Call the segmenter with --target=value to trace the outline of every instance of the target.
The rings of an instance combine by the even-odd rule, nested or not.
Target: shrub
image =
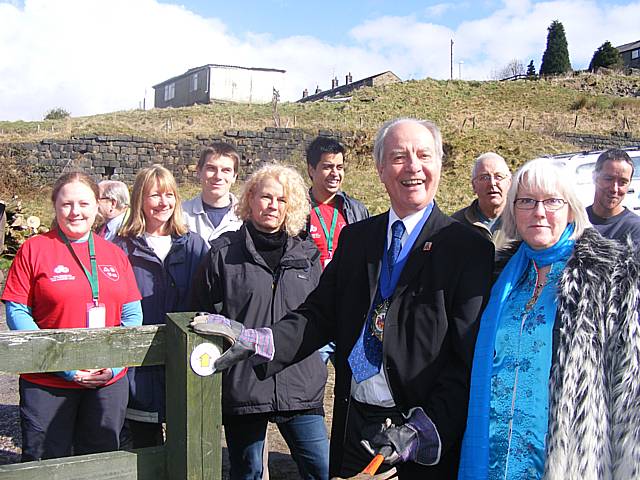
[[[66,118],[70,116],[70,113],[64,109],[60,107],[57,107],[52,109],[47,112],[44,118],[44,120],[58,120]]]
[[[610,68],[620,68],[624,65],[619,51],[608,41],[606,41],[595,51],[589,66],[589,69],[592,73],[601,67]]]

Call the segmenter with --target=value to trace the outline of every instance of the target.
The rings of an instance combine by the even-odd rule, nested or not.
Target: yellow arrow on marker
[[[208,368],[210,365],[210,361],[211,357],[209,354],[205,353],[199,357],[200,359],[200,366],[204,368]]]

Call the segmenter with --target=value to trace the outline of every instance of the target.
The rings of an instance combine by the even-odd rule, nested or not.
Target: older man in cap
[[[390,211],[347,226],[341,233],[340,244],[316,288],[298,310],[285,316],[271,329],[243,330],[241,325],[217,315],[199,317],[194,323],[195,330],[205,333],[225,332],[237,340],[216,362],[216,369],[223,370],[252,355],[254,362],[269,360],[255,367],[259,375],[269,376],[308,356],[328,341],[335,341],[335,392],[331,442],[330,474],[348,478],[361,472],[376,453],[385,458],[384,470],[396,465],[400,479],[448,479],[457,477],[460,443],[465,427],[471,366],[479,318],[489,293],[494,251],[492,243],[442,213],[433,201],[440,181],[443,151],[440,131],[433,122],[403,118],[385,122],[375,138],[374,153],[378,174],[390,197]]]
[[[473,190],[477,198],[468,206],[454,213],[452,217],[471,228],[493,242],[497,249],[506,243],[507,239],[502,229],[502,224],[500,216],[506,204],[506,198],[511,182],[511,173],[503,157],[493,152],[488,152],[481,155],[475,160],[472,170],[471,182]]]

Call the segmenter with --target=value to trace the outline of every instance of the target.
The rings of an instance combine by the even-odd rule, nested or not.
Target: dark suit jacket
[[[455,476],[459,458],[459,449],[466,422],[470,374],[479,319],[490,290],[494,251],[491,243],[461,224],[450,219],[435,206],[416,241],[401,275],[386,318],[383,347],[383,365],[395,403],[404,412],[415,406],[421,406],[436,426],[442,442],[441,462],[433,467],[426,467],[430,472],[420,478],[449,478]],[[351,371],[347,359],[361,331],[376,289],[386,235],[388,212],[348,226],[342,231],[339,246],[333,259],[324,272],[318,286],[299,309],[280,320],[273,328],[275,347],[275,360],[258,368],[258,375],[270,375],[307,356],[331,340],[336,342],[335,370],[336,374],[331,450],[331,476],[339,474],[342,457],[342,443],[350,399]]]

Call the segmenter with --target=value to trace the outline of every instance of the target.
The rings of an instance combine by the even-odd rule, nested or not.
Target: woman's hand
[[[103,386],[113,378],[113,371],[109,368],[100,369],[78,370],[73,380],[80,385],[86,388],[95,388]]]

